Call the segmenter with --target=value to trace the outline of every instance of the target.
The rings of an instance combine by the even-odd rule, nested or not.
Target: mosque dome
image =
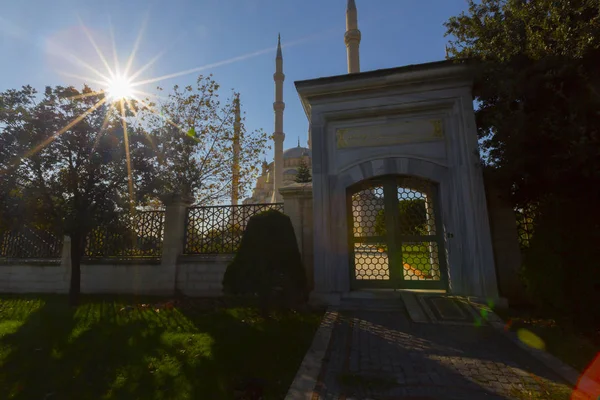
[[[283,158],[285,159],[289,159],[300,158],[306,155],[310,156],[311,158],[311,153],[309,149],[307,148],[302,147],[298,146],[293,148],[288,149],[283,152]]]

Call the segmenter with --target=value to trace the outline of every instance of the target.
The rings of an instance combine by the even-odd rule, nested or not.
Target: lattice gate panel
[[[426,180],[412,177],[402,177],[397,180],[398,217],[398,224],[401,246],[403,274],[404,280],[414,281],[441,280],[436,219],[434,204],[434,184]]]
[[[382,185],[371,185],[351,195],[351,222],[353,241],[353,247],[354,279],[359,281],[366,280],[390,280],[389,259],[386,238],[387,232],[385,223],[384,190]]]
[[[433,182],[420,178],[407,176],[385,176],[362,182],[350,188],[347,194],[348,226],[352,287],[357,288],[402,288],[445,289],[447,284],[443,234],[436,205],[437,187]]]

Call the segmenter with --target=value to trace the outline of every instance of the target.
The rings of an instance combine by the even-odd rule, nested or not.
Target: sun
[[[111,80],[107,82],[106,87],[106,92],[109,100],[115,102],[113,101],[128,100],[134,98],[134,91],[132,83],[126,76],[119,75],[115,75]]]

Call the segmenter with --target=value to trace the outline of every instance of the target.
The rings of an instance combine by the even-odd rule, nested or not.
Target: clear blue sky
[[[138,68],[164,50],[162,57],[141,75],[142,79],[155,77],[219,63],[202,71],[165,80],[144,89],[151,91],[154,85],[168,86],[192,84],[199,73],[212,74],[224,90],[224,96],[231,87],[241,93],[248,129],[262,128],[269,134],[273,132],[274,60],[278,31],[282,34],[285,80],[284,95],[286,104],[284,127],[286,135],[285,148],[296,146],[298,138],[306,145],[308,124],[294,87],[293,81],[343,74],[347,71],[344,41],[346,0],[94,0],[4,1],[0,9],[0,91],[29,84],[40,90],[46,85],[69,84],[80,86],[83,80],[61,74],[94,75],[64,56],[69,51],[100,70],[106,71],[81,28],[81,22],[89,29],[103,51],[110,55],[112,25],[119,60],[124,64],[145,21],[145,28],[132,70]],[[361,45],[361,70],[365,71],[444,59],[444,21],[466,9],[467,0],[356,0],[363,39]],[[272,151],[267,149],[267,157],[272,160]],[[234,62],[220,63],[237,58]]]

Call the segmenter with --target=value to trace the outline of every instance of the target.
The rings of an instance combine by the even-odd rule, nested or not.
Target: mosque
[[[283,121],[285,105],[283,95],[283,85],[285,78],[283,70],[283,55],[281,47],[281,39],[279,36],[276,54],[276,66],[274,75],[275,87],[275,101],[273,105],[275,116],[275,128],[273,136],[274,144],[274,160],[269,163],[265,160],[262,165],[261,175],[257,178],[252,196],[244,200],[242,204],[253,204],[274,203],[282,201],[279,189],[294,183],[300,165],[303,161],[311,170],[312,166],[312,156],[311,135],[309,130],[307,147],[302,147],[299,139],[296,147],[283,150],[283,144],[285,137],[283,130]],[[348,0],[346,14],[346,31],[344,37],[348,55],[348,73],[360,73],[359,46],[361,38],[361,33],[358,29],[358,18],[355,0]]]
[[[243,204],[256,204],[281,202],[281,197],[279,189],[290,184],[294,183],[300,165],[303,161],[310,169],[312,165],[310,132],[308,142],[308,148],[301,146],[299,138],[297,147],[283,150],[283,144],[285,137],[283,130],[283,117],[285,106],[283,99],[283,85],[285,78],[283,71],[283,56],[281,46],[281,39],[279,36],[276,57],[276,70],[274,75],[275,87],[275,101],[273,105],[275,116],[275,130],[273,135],[274,145],[274,160],[269,163],[265,160],[262,165],[261,175],[258,177],[251,197],[244,200]],[[354,0],[350,0],[348,4],[356,10]]]
[[[274,197],[274,162],[269,163],[265,160],[262,164],[261,175],[257,178],[253,193],[251,197],[244,200],[243,204],[262,204],[278,202],[281,199]],[[297,147],[287,149],[282,153],[283,167],[282,188],[290,184],[294,183],[298,172],[298,168],[303,161],[310,169],[312,165],[311,152],[310,148],[302,147],[299,140]]]

